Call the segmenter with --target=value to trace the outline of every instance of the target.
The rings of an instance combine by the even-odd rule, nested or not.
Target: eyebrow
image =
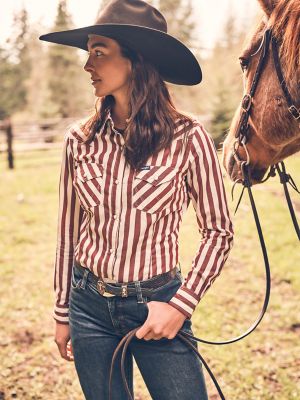
[[[101,42],[95,42],[97,43],[93,43],[90,48],[92,49],[96,47],[99,47],[108,48],[108,47],[105,43]]]

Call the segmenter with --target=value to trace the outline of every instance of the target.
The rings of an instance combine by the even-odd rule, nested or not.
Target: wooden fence
[[[0,156],[7,154],[6,155],[9,169],[14,169],[14,154],[26,151],[39,150],[44,150],[56,148],[60,148],[65,133],[68,127],[80,118],[54,118],[52,119],[48,119],[32,121],[13,122],[9,119],[0,121]],[[208,115],[196,116],[209,130],[210,118]]]

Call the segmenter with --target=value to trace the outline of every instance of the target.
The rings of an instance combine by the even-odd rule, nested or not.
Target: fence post
[[[8,165],[9,169],[14,169],[14,163],[13,148],[12,144],[13,140],[13,133],[12,124],[10,118],[7,118],[5,121],[5,127],[7,142],[7,149]]]

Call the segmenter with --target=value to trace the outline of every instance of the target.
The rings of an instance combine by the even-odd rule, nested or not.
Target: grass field
[[[15,171],[7,171],[3,153],[0,162],[1,190],[0,215],[0,294],[1,298],[0,309],[0,400],[15,398],[25,400],[78,400],[83,399],[73,364],[60,359],[54,340],[54,324],[52,313],[54,298],[52,286],[55,248],[58,195],[58,182],[61,152],[56,150],[18,154]],[[225,346],[199,345],[200,352],[215,374],[227,400],[291,400],[300,398],[300,267],[299,246],[283,195],[283,190],[277,178],[253,189],[269,253],[272,277],[271,298],[267,314],[255,332],[240,342]],[[199,304],[193,316],[194,332],[196,336],[210,340],[225,340],[240,334],[254,322],[262,306],[265,287],[264,265],[248,199],[246,195],[234,220],[235,228],[235,245],[221,274]],[[193,208],[191,204],[183,220],[180,235],[180,261],[184,271],[188,270],[200,240]],[[286,161],[287,168],[299,185],[300,156],[296,156]],[[146,400],[150,398],[137,370],[136,373],[136,400]],[[219,399],[215,388],[206,372],[210,400]],[[240,186],[237,190],[234,204],[230,199],[231,184],[226,179],[226,185],[230,207],[234,209]],[[290,191],[300,219],[300,198],[296,193]]]

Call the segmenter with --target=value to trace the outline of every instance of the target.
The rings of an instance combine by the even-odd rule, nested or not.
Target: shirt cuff
[[[199,302],[198,298],[194,292],[182,285],[168,303],[169,304],[175,308],[183,314],[188,318],[191,318],[192,314],[194,311]]]
[[[69,307],[64,306],[60,306],[56,305],[53,312],[53,317],[55,320],[56,321],[62,324],[69,324]]]

